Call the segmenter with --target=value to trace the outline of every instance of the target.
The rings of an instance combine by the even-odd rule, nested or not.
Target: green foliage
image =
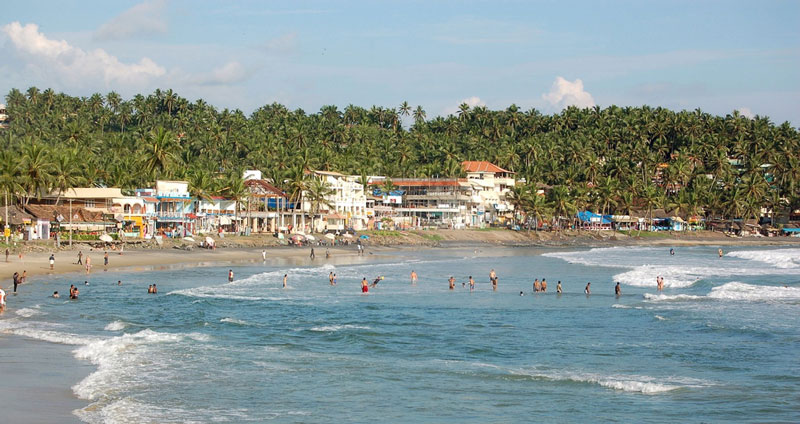
[[[800,208],[800,133],[788,123],[777,125],[762,115],[751,120],[736,113],[717,117],[698,110],[681,112],[649,107],[568,108],[555,115],[544,115],[534,109],[522,112],[515,104],[502,111],[462,105],[456,115],[428,118],[424,110],[404,102],[396,108],[389,107],[325,106],[311,114],[275,103],[259,108],[247,117],[241,110],[219,110],[201,100],[191,103],[169,89],[123,100],[116,92],[81,98],[31,87],[24,93],[14,88],[5,96],[11,127],[0,131],[0,188],[11,193],[14,201],[23,202],[48,190],[64,190],[72,186],[115,186],[126,189],[148,186],[158,179],[187,179],[198,197],[240,192],[232,183],[247,168],[260,169],[296,202],[308,183],[306,169],[330,170],[353,175],[385,175],[391,177],[464,177],[460,164],[463,160],[487,160],[513,172],[528,182],[517,194],[517,213],[529,223],[536,221],[563,225],[579,208],[609,213],[672,208],[683,214],[699,213],[721,217],[755,217],[762,207]],[[546,196],[536,195],[537,183],[549,186]],[[414,121],[410,129],[401,125],[401,118]]]

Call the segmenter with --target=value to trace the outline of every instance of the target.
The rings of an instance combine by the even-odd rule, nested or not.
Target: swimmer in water
[[[372,288],[376,287],[379,282],[385,278],[382,276],[380,276],[376,278],[375,279],[371,285]]]
[[[673,256],[674,256],[675,253],[673,248],[671,248],[669,252],[670,255]]]
[[[723,251],[720,247],[718,250],[718,257],[721,258],[723,257]]]
[[[333,274],[331,271],[329,274],[329,284],[332,285],[334,284],[333,279]]]
[[[155,282],[153,285],[153,294],[157,294],[158,293],[157,288]]]
[[[335,286],[337,283],[337,276],[335,273],[333,276],[332,286],[333,285]]]
[[[618,298],[621,294],[621,291],[620,284],[621,283],[617,282],[615,288],[615,294]]]
[[[562,290],[561,281],[559,280],[556,287],[557,294],[561,294],[562,292]]]
[[[54,298],[60,298],[60,296],[58,292],[59,291],[54,291],[53,295],[51,296]]]
[[[497,289],[497,283],[498,279],[496,273],[494,269],[491,269],[489,276],[490,277],[490,281],[492,285],[493,289],[493,291],[496,291]]]
[[[524,292],[522,291],[520,291],[519,295],[522,296],[524,296]]]
[[[451,275],[448,281],[449,285],[449,290],[454,290],[455,284],[455,278],[452,276]]]
[[[412,270],[410,275],[411,283],[412,285],[416,285],[418,278],[417,273],[413,270]]]
[[[591,294],[590,284],[592,283],[588,282],[585,288],[584,293],[588,295]]]
[[[547,284],[546,279],[543,278],[541,282],[540,288],[541,292],[546,292],[547,288]]]

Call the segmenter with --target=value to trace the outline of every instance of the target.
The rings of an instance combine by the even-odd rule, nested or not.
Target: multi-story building
[[[155,222],[155,231],[174,237],[185,236],[193,231],[193,225],[196,218],[193,199],[188,190],[188,182],[184,181],[164,181],[160,180],[156,182],[155,190],[150,193],[156,200],[153,215]]]
[[[501,222],[508,218],[513,218],[513,206],[507,201],[506,196],[509,190],[516,185],[515,173],[501,168],[487,161],[463,161],[462,165],[467,177],[480,199],[477,209],[476,214],[480,216],[479,221],[487,223],[494,223]]]
[[[342,230],[349,228],[360,230],[366,227],[368,219],[367,208],[367,200],[363,186],[358,180],[359,176],[347,176],[336,172],[322,171],[310,171],[312,178],[323,180],[334,193],[326,197],[326,204],[320,204],[318,213],[322,219],[316,220],[315,225],[317,231],[332,230]],[[307,214],[311,214],[313,205],[303,195],[302,210]]]
[[[476,202],[480,199],[474,195],[473,185],[463,178],[400,178],[391,180],[392,189],[384,193],[385,188],[377,188],[374,194],[380,196],[383,200],[380,206],[376,203],[375,209],[381,218],[391,218],[395,224],[404,227],[439,226],[445,226],[449,228],[462,228],[476,224],[473,214],[475,210]]]

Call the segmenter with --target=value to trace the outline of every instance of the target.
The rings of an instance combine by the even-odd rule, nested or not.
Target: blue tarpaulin
[[[583,222],[602,224],[611,224],[610,215],[602,216],[599,214],[588,211],[582,211],[577,213],[578,218]]]

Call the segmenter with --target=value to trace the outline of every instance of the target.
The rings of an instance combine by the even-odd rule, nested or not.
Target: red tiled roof
[[[513,173],[513,172],[503,169],[489,162],[485,161],[462,161],[462,166],[466,172],[476,172],[499,173]]]
[[[268,182],[264,180],[249,179],[244,182],[247,187],[258,190],[266,194],[270,194],[282,197],[286,197],[284,193],[278,188],[274,186]]]

